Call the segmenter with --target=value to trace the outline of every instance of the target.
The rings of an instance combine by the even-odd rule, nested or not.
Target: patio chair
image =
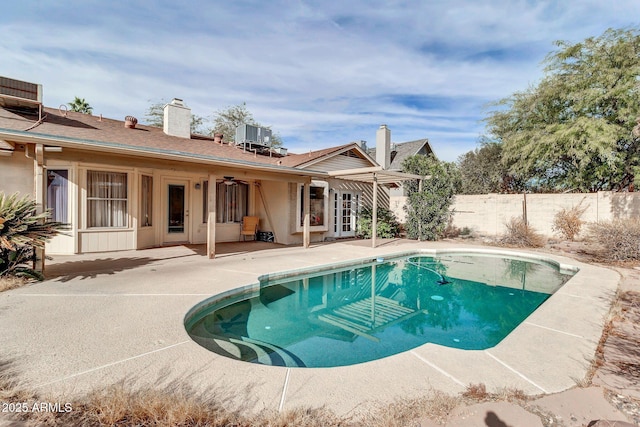
[[[246,216],[242,218],[241,236],[245,241],[247,236],[253,236],[254,240],[256,240],[257,230],[258,232],[259,217],[251,216]]]

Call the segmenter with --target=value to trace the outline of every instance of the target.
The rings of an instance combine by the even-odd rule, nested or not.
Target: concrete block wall
[[[564,208],[568,209],[578,205],[586,209],[581,219],[586,222],[594,222],[607,221],[618,218],[636,217],[640,215],[640,193],[625,193],[600,192],[596,193],[538,194],[526,194],[527,217],[530,225],[542,234],[550,237],[555,234],[552,228],[553,221],[557,212]],[[454,226],[461,228],[468,227],[479,235],[495,236],[506,233],[506,223],[513,217],[521,217],[523,213],[524,194],[489,194],[487,195],[457,195],[453,207],[454,211],[453,222]]]

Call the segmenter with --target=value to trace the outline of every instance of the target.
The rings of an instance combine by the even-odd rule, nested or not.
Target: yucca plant
[[[58,234],[64,224],[49,221],[50,211],[37,214],[36,201],[27,196],[20,198],[18,194],[6,195],[0,191],[0,277],[12,275],[42,280],[43,276],[31,267],[34,258],[35,248],[42,248],[49,239]]]

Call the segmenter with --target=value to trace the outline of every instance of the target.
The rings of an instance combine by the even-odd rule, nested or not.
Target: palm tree
[[[46,242],[61,231],[64,225],[58,222],[49,221],[50,211],[37,213],[36,201],[27,196],[20,199],[18,193],[7,195],[0,191],[0,277],[11,275],[42,279],[42,275],[28,266],[33,259],[35,248],[44,248]]]
[[[91,114],[92,112],[93,107],[90,106],[88,102],[86,102],[84,98],[80,98],[76,96],[73,101],[68,103],[72,111],[79,112],[85,114]]]

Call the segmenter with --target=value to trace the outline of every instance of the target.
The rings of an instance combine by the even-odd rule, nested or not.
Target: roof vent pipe
[[[137,118],[136,118],[132,116],[126,116],[125,119],[125,125],[124,123],[125,128],[129,128],[131,129],[135,128],[138,121]]]

